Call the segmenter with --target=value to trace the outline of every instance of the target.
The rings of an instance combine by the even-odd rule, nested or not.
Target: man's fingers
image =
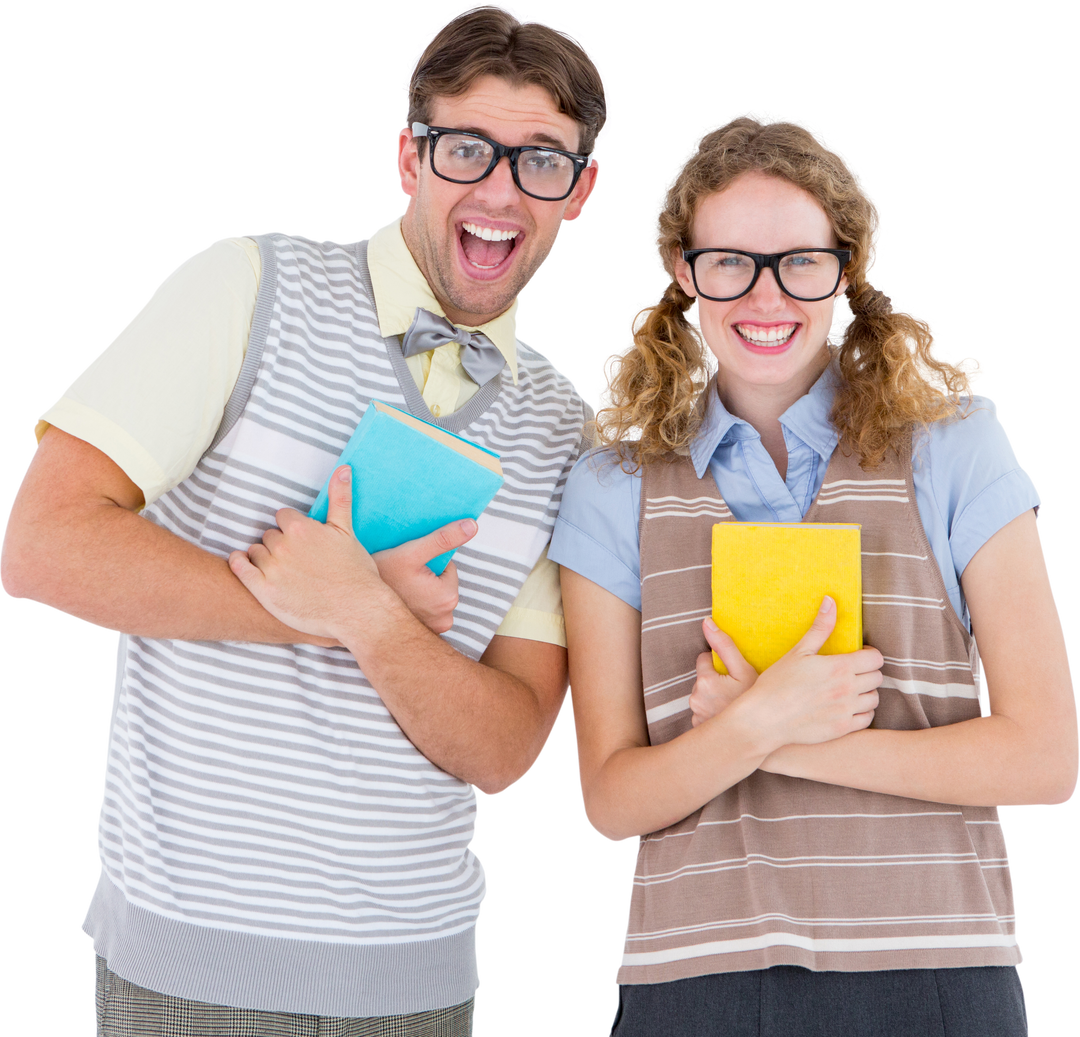
[[[723,662],[729,675],[739,682],[756,680],[757,672],[753,666],[746,661],[730,636],[719,629],[711,618],[703,621],[703,629],[706,640]]]
[[[470,518],[450,523],[428,535],[417,539],[403,546],[418,566],[423,565],[435,558],[466,543],[476,534],[478,527],[476,522]]]
[[[237,550],[232,552],[228,559],[228,563],[235,576],[250,590],[265,578],[261,572],[251,561],[246,552]]]
[[[807,632],[791,650],[795,654],[814,655],[818,653],[830,636],[835,628],[837,612],[835,602],[831,597],[825,596],[815,618]]]

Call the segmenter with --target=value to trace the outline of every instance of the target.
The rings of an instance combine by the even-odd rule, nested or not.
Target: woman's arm
[[[961,579],[983,665],[991,715],[951,725],[916,731],[864,730],[823,745],[787,745],[769,756],[762,769],[824,782],[924,800],[971,805],[991,805],[1064,802],[1072,794],[1077,774],[1077,737],[1076,714],[1063,636],[1052,597],[1032,510],[1004,526],[981,547],[966,568]]]
[[[828,599],[806,636],[781,660],[759,677],[739,658],[722,656],[734,678],[744,680],[748,688],[729,708],[665,744],[650,747],[643,698],[640,659],[640,613],[600,586],[563,566],[562,584],[567,630],[570,674],[585,806],[592,824],[613,840],[656,831],[682,819],[749,774],[777,747],[795,741],[817,741],[834,738],[870,724],[876,704],[882,657],[873,648],[846,655],[816,655],[835,624],[835,605]]]

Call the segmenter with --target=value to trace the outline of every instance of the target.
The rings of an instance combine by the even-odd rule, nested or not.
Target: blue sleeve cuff
[[[996,533],[1007,524],[1028,510],[1039,506],[1040,501],[1032,481],[1024,471],[1018,468],[1001,476],[985,488],[964,507],[953,523],[950,546],[956,571],[960,575],[979,549]]]
[[[572,570],[614,594],[633,608],[640,611],[641,607],[640,581],[637,573],[628,569],[624,563],[604,545],[560,515],[557,519],[548,551],[549,559]]]

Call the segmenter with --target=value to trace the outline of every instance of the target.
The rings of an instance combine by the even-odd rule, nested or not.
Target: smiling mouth
[[[744,324],[735,324],[734,327],[739,336],[748,343],[760,347],[779,347],[787,344],[800,326],[796,323],[791,323],[766,327]]]
[[[514,230],[501,230],[472,223],[466,222],[461,225],[460,241],[465,257],[470,264],[480,270],[494,270],[506,261],[517,245],[520,231]]]

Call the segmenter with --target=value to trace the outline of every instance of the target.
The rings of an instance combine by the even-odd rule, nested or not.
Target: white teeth
[[[767,328],[750,325],[735,324],[735,327],[740,336],[750,342],[760,345],[780,345],[786,343],[792,336],[799,325],[793,323],[791,324],[777,325]]]
[[[511,240],[515,238],[519,235],[520,231],[498,230],[488,227],[483,227],[469,223],[462,224],[464,230],[473,235],[489,241],[498,241]]]

